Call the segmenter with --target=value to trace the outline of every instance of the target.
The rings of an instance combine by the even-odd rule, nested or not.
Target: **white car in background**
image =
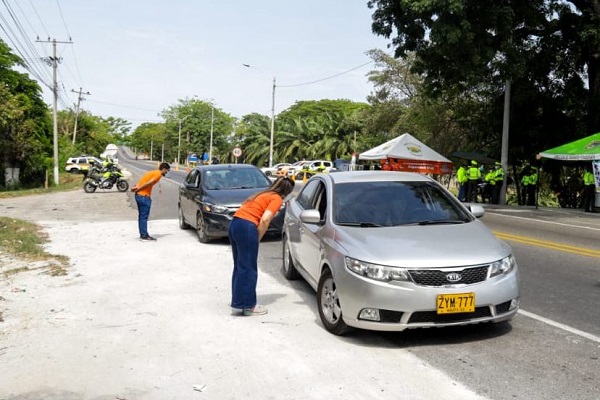
[[[279,163],[277,164],[276,164],[271,167],[265,167],[261,168],[261,171],[266,174],[265,175],[269,177],[277,175],[277,171],[284,168],[289,167],[293,164],[287,163]]]
[[[298,172],[301,171],[304,165],[311,162],[312,161],[306,160],[301,160],[303,161],[298,161],[290,165],[292,166],[288,167],[288,176],[292,176]]]
[[[325,160],[317,160],[309,162],[308,166],[309,170],[323,172],[330,172],[331,170],[335,170],[333,162]]]

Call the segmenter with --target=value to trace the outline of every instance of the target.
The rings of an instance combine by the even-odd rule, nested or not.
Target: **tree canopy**
[[[600,3],[596,0],[589,1],[541,0],[517,1],[443,0],[369,0],[369,7],[374,8],[372,30],[377,34],[391,39],[397,57],[403,58],[413,52],[415,60],[410,70],[422,77],[425,91],[435,97],[446,96],[452,93],[483,101],[489,109],[472,121],[480,126],[486,137],[497,136],[500,131],[503,89],[505,80],[513,81],[513,95],[511,131],[518,134],[514,146],[526,153],[526,148],[547,141],[552,144],[600,130],[600,76],[598,68],[600,60]]]

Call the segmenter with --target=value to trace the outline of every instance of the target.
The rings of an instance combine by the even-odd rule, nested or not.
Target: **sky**
[[[273,78],[276,78],[275,109],[276,115],[300,100],[340,99],[364,102],[373,89],[366,76],[374,67],[365,51],[378,48],[388,51],[389,40],[371,33],[371,11],[366,0],[66,0],[3,0],[0,5],[0,37],[13,49],[25,49],[15,53],[27,59],[43,79],[44,99],[52,105],[52,69],[38,58],[52,56],[52,46],[48,39],[72,44],[57,43],[57,54],[61,59],[58,69],[58,85],[61,92],[58,109],[75,108],[80,88],[84,93],[81,108],[101,117],[118,117],[130,121],[134,127],[144,122],[161,122],[160,112],[177,104],[180,99],[196,99],[212,102],[215,107],[237,118],[253,112],[271,116]]]

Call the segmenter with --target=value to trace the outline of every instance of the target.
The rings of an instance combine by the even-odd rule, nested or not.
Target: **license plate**
[[[475,312],[475,293],[471,292],[472,293],[444,294],[437,294],[437,314],[463,313],[468,312]]]

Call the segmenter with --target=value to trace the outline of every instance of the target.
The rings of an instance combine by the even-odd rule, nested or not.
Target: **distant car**
[[[283,232],[283,273],[287,279],[304,278],[317,293],[317,308],[324,327],[333,334],[341,335],[351,327],[384,331],[400,331],[410,328],[438,327],[507,321],[516,315],[519,305],[519,277],[517,264],[509,246],[496,238],[486,226],[475,218],[484,215],[484,208],[474,203],[469,210],[442,186],[427,176],[411,173],[383,171],[349,171],[314,175],[287,205]]]
[[[271,167],[265,167],[261,168],[261,171],[267,176],[276,176],[278,171],[280,171],[286,168],[291,166],[291,164],[289,163],[280,163],[276,164]]]
[[[313,171],[320,172],[329,172],[334,169],[334,165],[333,162],[324,160],[316,160],[308,163],[308,168]]]
[[[218,164],[199,166],[191,170],[180,187],[178,205],[179,225],[182,230],[192,227],[196,230],[200,242],[207,243],[211,240],[228,236],[228,228],[234,214],[248,197],[269,187],[273,183],[262,171],[253,165],[243,164]],[[283,205],[282,208],[273,219],[268,229],[268,233],[281,235],[285,209]]]
[[[298,172],[302,170],[302,167],[306,164],[310,163],[310,161],[306,160],[303,160],[292,163],[290,167],[288,167],[288,174],[289,176],[293,176]]]
[[[102,165],[102,160],[96,157],[88,156],[81,156],[77,157],[73,157],[68,159],[66,163],[65,170],[70,173],[81,173],[84,171],[88,171],[93,164]]]

